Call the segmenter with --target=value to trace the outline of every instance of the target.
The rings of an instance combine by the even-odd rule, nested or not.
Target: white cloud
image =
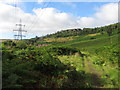
[[[27,29],[29,33],[33,33],[37,35],[44,35],[50,33],[57,32],[55,31],[71,28],[77,28],[90,27],[101,26],[117,22],[118,18],[118,7],[116,3],[112,3],[104,5],[101,7],[97,9],[95,14],[93,14],[93,17],[76,17],[67,13],[63,12],[60,11],[54,8],[46,8],[40,9],[42,8],[33,9],[34,14],[26,13],[22,10],[20,8],[16,8],[10,5],[5,4],[1,3],[0,4],[0,33],[9,33],[13,31],[13,28],[15,28],[15,24],[20,22],[19,21],[20,17],[26,26],[25,30],[26,29]]]
[[[42,9],[37,9],[33,10],[37,16],[38,16],[39,20],[44,27],[47,27],[45,26],[50,27],[57,28],[62,26],[63,28],[72,24],[74,24],[70,21],[72,21],[72,18],[69,14],[65,13],[59,11],[54,8],[46,8]]]
[[[94,18],[90,17],[82,17],[78,20],[78,24],[82,27],[85,27],[92,26],[94,22]]]
[[[44,0],[37,0],[38,3],[46,1]]]
[[[96,18],[100,20],[101,21],[105,22],[106,23],[113,23],[117,21],[118,19],[118,4],[116,3],[117,4],[113,3],[110,3],[112,4],[107,4],[98,9],[97,13],[95,14]]]
[[[80,26],[89,27],[103,26],[106,25],[118,22],[118,4],[116,3],[108,3],[110,4],[106,4],[101,7],[96,9],[96,13],[92,15],[94,16],[90,17],[81,17],[79,20]]]
[[[15,4],[21,2],[23,0],[1,0],[0,2],[8,4]]]

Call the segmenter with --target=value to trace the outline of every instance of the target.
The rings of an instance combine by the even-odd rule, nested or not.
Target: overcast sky
[[[22,29],[24,29],[28,31],[28,32],[23,34],[25,34],[28,36],[25,38],[32,38],[36,36],[40,36],[56,32],[61,30],[75,28],[94,27],[102,26],[112,24],[118,22],[118,3],[108,2],[41,2],[44,0],[37,2],[39,1],[33,2],[23,2],[19,3],[14,1],[16,0],[6,0],[6,2],[0,2],[0,39],[11,39],[15,38],[12,36],[15,34],[17,34],[17,32],[13,32],[13,29],[18,29],[18,27],[15,27],[15,24],[19,23],[20,19],[22,20],[22,24],[24,24],[27,26]]]

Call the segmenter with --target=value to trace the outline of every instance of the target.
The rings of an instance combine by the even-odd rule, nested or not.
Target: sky
[[[0,39],[14,39],[14,34],[17,34],[17,32],[13,32],[13,29],[19,29],[19,27],[15,25],[18,24],[19,24],[20,19],[22,20],[22,24],[26,26],[22,28],[24,29],[22,30],[26,30],[28,31],[22,34],[26,35],[25,39],[32,38],[33,38],[36,36],[41,36],[49,34],[62,30],[76,28],[90,28],[103,26],[115,23],[119,22],[118,21],[118,3],[114,2],[43,2],[43,0],[39,1],[31,2],[18,2],[14,0],[6,0],[6,2],[0,2]]]

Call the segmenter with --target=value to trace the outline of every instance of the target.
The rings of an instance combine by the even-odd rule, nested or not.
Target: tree
[[[110,36],[112,36],[112,31],[111,27],[107,27],[107,33],[109,37],[110,41],[110,42],[112,45],[112,41]]]
[[[107,32],[108,36],[112,36],[112,29],[108,29]]]

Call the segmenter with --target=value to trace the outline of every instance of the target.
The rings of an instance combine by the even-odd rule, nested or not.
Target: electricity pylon
[[[18,30],[12,30],[14,31],[18,31],[18,34],[13,36],[15,36],[15,39],[20,40],[24,39],[21,37],[25,37],[25,35],[22,35],[22,32],[28,32],[26,30],[22,30],[22,27],[25,27],[25,25],[22,25],[22,22],[20,18],[20,23],[15,25],[20,27],[19,28]],[[16,37],[17,37],[17,38],[16,39]]]

